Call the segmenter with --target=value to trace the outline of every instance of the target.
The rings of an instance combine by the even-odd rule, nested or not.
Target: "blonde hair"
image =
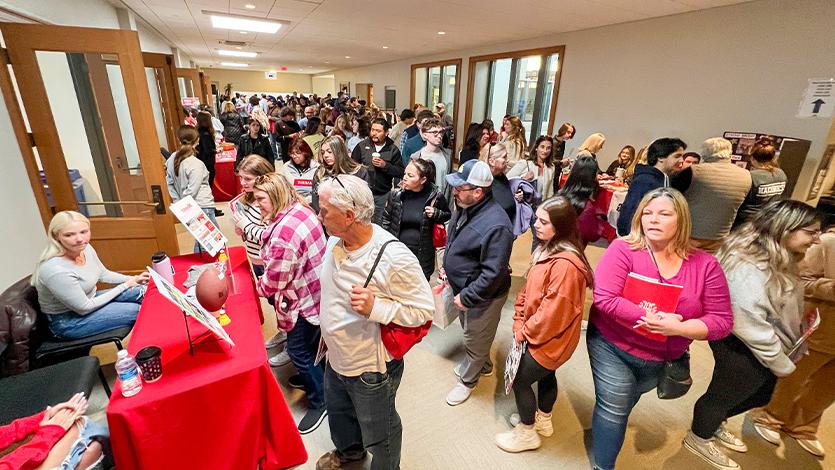
[[[643,211],[651,201],[660,197],[665,197],[672,202],[677,218],[677,226],[671,244],[673,253],[683,259],[687,259],[691,248],[690,236],[692,225],[689,207],[685,198],[679,191],[671,188],[658,188],[647,193],[639,203],[632,219],[630,232],[624,239],[634,251],[648,248],[647,238],[642,225],[642,215]]]
[[[230,101],[225,101],[222,106],[222,113],[235,113],[236,111],[234,103]]]
[[[704,162],[716,162],[730,159],[732,152],[732,143],[726,139],[720,137],[708,138],[703,143],[701,156]]]
[[[269,161],[257,154],[253,154],[244,158],[239,164],[237,170],[238,173],[245,172],[256,177],[262,176],[274,172],[274,166]],[[254,197],[252,193],[245,193],[243,199],[246,204],[251,205],[254,203]]]
[[[262,222],[268,223],[274,220],[276,214],[285,210],[295,203],[298,203],[306,207],[311,208],[304,199],[287,180],[285,177],[276,173],[270,173],[260,176],[255,180],[254,189],[265,192],[271,201],[272,209],[269,213],[261,213]]]
[[[716,255],[725,272],[729,273],[741,262],[748,262],[765,266],[764,271],[767,275],[765,289],[768,298],[778,298],[790,290],[797,279],[797,265],[804,256],[791,253],[785,246],[786,239],[795,231],[821,221],[814,208],[802,202],[790,200],[776,200],[766,205],[749,220],[734,230],[721,246]]]
[[[600,150],[605,142],[605,136],[601,133],[593,133],[586,138],[579,148],[579,152],[586,151],[592,155],[596,155]]]
[[[47,230],[48,239],[46,247],[42,252],[38,260],[30,282],[32,286],[36,285],[38,278],[38,273],[40,265],[47,260],[65,255],[66,251],[62,244],[57,239],[59,233],[68,225],[73,222],[82,222],[86,224],[89,229],[90,223],[89,219],[82,214],[75,211],[65,210],[55,214],[51,220]]]

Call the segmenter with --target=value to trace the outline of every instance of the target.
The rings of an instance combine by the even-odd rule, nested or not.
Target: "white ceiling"
[[[651,18],[740,3],[746,0],[392,0],[115,0],[133,11],[200,66],[222,68],[220,61],[246,62],[254,70],[277,70],[284,65],[293,73],[317,73],[469,48],[486,45]],[[275,34],[253,33],[214,29],[203,10],[216,11],[290,21]],[[216,49],[231,47],[219,45],[220,40],[246,41],[250,44],[242,49],[261,53],[257,58],[220,58]],[[256,9],[245,9],[246,4],[256,5]]]

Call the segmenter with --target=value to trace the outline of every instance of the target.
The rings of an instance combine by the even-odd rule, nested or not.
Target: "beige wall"
[[[333,74],[329,75],[313,76],[312,79],[312,92],[320,96],[325,96],[329,93],[335,96],[337,92]]]
[[[680,136],[694,149],[706,138],[731,130],[765,132],[812,140],[813,144],[795,193],[805,195],[813,172],[821,155],[830,124],[828,119],[805,120],[794,117],[808,78],[835,77],[835,42],[832,35],[835,13],[831,0],[765,0],[643,21],[429,56],[359,68],[334,71],[336,82],[371,82],[378,90],[390,86],[397,88],[397,109],[409,106],[410,64],[460,57],[464,60],[458,121],[459,134],[465,127],[464,117],[468,76],[467,64],[470,56],[556,45],[566,45],[556,122],[570,121],[578,127],[578,136],[568,147],[577,146],[591,132],[603,132],[607,137],[606,146],[600,156],[601,166],[608,165],[623,145],[643,146],[656,137],[668,135]],[[382,93],[375,97],[378,102],[384,98]]]
[[[301,93],[312,93],[312,87],[311,74],[299,74],[283,72],[279,72],[276,80],[266,80],[264,71],[236,70],[210,68],[204,70],[209,74],[211,81],[219,83],[219,89],[223,90],[230,82],[234,91],[273,93],[291,93],[295,91]]]

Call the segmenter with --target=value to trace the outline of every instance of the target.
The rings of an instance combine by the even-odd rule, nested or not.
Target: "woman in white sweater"
[[[147,272],[132,277],[108,270],[100,261],[96,252],[89,243],[91,236],[89,219],[76,211],[61,211],[53,217],[48,228],[48,243],[39,260],[30,283],[37,288],[40,310],[46,314],[51,332],[58,338],[75,339],[91,336],[118,328],[132,326],[136,319],[149,277]],[[98,282],[117,285],[112,289],[97,291]]]
[[[209,182],[209,172],[204,163],[197,156],[196,147],[199,142],[199,133],[193,126],[183,125],[178,130],[178,139],[181,145],[166,162],[166,178],[168,190],[173,203],[187,196],[191,196],[211,221],[217,226],[213,196]],[[194,252],[198,254],[201,250],[199,242],[195,241]]]
[[[768,403],[778,379],[794,372],[796,363],[805,352],[805,344],[793,351],[805,328],[803,310],[804,291],[798,273],[798,264],[812,245],[819,242],[821,222],[814,208],[798,201],[780,200],[768,204],[748,222],[742,225],[728,237],[716,255],[727,277],[734,317],[733,334],[721,340],[710,342],[716,365],[706,393],[695,404],[692,428],[684,440],[684,446],[717,468],[736,469],[740,466],[717,447],[716,443],[739,452],[748,451],[745,443],[723,426],[727,419]]]

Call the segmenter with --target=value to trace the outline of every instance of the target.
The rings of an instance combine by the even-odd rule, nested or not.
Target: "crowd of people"
[[[595,131],[569,156],[565,144],[577,134],[574,124],[564,123],[553,136],[538,136],[529,147],[520,117],[507,115],[497,131],[490,120],[471,124],[458,146],[442,102],[433,111],[420,105],[394,116],[344,94],[329,96],[231,96],[222,105],[220,135],[238,148],[236,171],[243,191],[233,212],[235,232],[246,246],[260,293],[275,308],[279,333],[265,344],[270,349],[287,345],[269,361],[276,368],[292,362],[297,372],[288,383],[305,391],[309,408],[298,424],[301,434],[312,432],[327,418],[335,449],[318,459],[317,469],[336,469],[372,454],[371,469],[399,469],[403,425],[395,403],[405,361],[390,354],[380,335],[385,326],[420,327],[432,319],[435,308],[429,282],[435,273],[451,287],[465,354],[452,371],[459,380],[445,398],[452,407],[469,400],[481,377],[497,372],[490,355],[497,334],[508,334],[523,351],[512,387],[519,414],[509,417],[514,429],[496,434],[496,446],[509,453],[538,449],[554,431],[552,411],[557,395],[556,371],[570,358],[585,335],[595,396],[591,427],[593,466],[614,469],[631,412],[644,394],[662,386],[671,367],[687,368],[692,341],[708,341],[716,363],[707,392],[697,400],[683,446],[718,469],[740,468],[727,451],[746,452],[746,444],[723,425],[729,418],[747,412],[760,437],[777,444],[784,432],[816,456],[825,452],[815,433],[823,411],[834,401],[835,355],[831,317],[835,303],[835,225],[806,204],[785,199],[786,176],[777,163],[775,143],[764,139],[754,147],[750,171],[731,163],[731,143],[722,138],[707,138],[699,153],[685,153],[688,144],[675,137],[660,137],[638,151],[626,144],[604,173],[597,162],[607,138]],[[50,241],[32,279],[54,335],[71,338],[133,322],[148,276],[128,277],[105,269],[90,245],[90,222],[78,213],[62,211],[49,226]],[[211,220],[216,221],[211,189],[215,130],[210,111],[201,111],[178,131],[180,146],[165,163],[171,200],[191,195]],[[617,222],[617,234],[594,269],[585,256],[586,245],[600,240],[606,219],[593,208],[601,179],[614,178],[629,185]],[[515,296],[512,332],[498,332],[501,311],[511,293],[510,255],[515,238],[530,228],[534,241],[524,285]],[[627,298],[627,284],[635,277],[681,287],[676,307],[662,312]],[[823,325],[805,342],[810,304],[818,307]],[[587,331],[582,335],[586,288],[594,291]],[[118,285],[109,291],[96,291],[99,281]],[[316,354],[324,346],[327,359],[318,363]],[[446,228],[445,240],[438,241],[438,226]]]

